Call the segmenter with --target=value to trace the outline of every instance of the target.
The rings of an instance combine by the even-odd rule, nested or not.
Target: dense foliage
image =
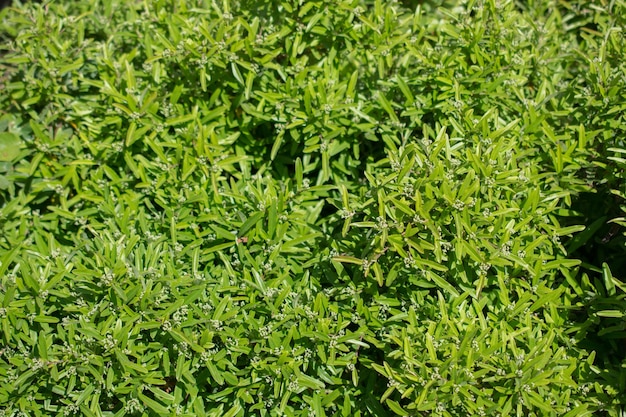
[[[19,5],[0,13],[0,416],[387,416],[546,416],[623,415],[626,392],[625,212],[626,2],[473,0],[437,2],[362,0],[230,0],[60,1]]]

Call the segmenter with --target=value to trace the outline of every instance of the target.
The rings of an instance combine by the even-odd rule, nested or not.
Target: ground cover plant
[[[626,279],[624,275],[626,62],[624,51],[625,1],[401,1],[146,0],[142,2],[83,0],[20,4],[0,12],[0,416],[476,416],[622,416],[626,394]]]

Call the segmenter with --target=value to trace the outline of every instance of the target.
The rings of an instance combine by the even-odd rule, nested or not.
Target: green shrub
[[[3,415],[334,416],[383,415],[619,416],[624,410],[624,279],[616,265],[625,247],[621,231],[610,226],[624,224],[621,199],[598,206],[591,196],[624,198],[623,49],[624,3],[475,1],[419,4],[375,1],[255,1],[225,2],[157,0],[133,3],[87,0],[18,6],[3,11],[0,110],[0,408]],[[609,250],[601,242],[612,229]]]

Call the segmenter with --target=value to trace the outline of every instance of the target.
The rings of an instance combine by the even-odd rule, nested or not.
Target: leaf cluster
[[[625,191],[623,2],[467,0],[436,5],[431,2],[241,0],[220,2],[160,0],[137,2],[83,0],[22,5],[0,11],[3,43],[0,52],[0,376],[0,403],[2,415],[63,416],[264,416],[467,415],[540,416],[622,415],[626,390],[623,345],[626,326],[623,271]]]

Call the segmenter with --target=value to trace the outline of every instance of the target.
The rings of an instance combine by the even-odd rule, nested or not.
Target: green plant
[[[551,2],[458,1],[442,5],[371,1],[182,1],[108,2],[84,1],[21,5],[2,11],[0,65],[0,269],[0,411],[6,415],[162,415],[257,416],[472,415],[621,415],[626,387],[622,359],[624,286],[614,263],[623,249],[617,237],[606,260],[593,254],[610,221],[623,222],[612,201],[595,217],[591,195],[623,197],[624,144],[619,139],[624,81],[621,72],[623,2]]]

